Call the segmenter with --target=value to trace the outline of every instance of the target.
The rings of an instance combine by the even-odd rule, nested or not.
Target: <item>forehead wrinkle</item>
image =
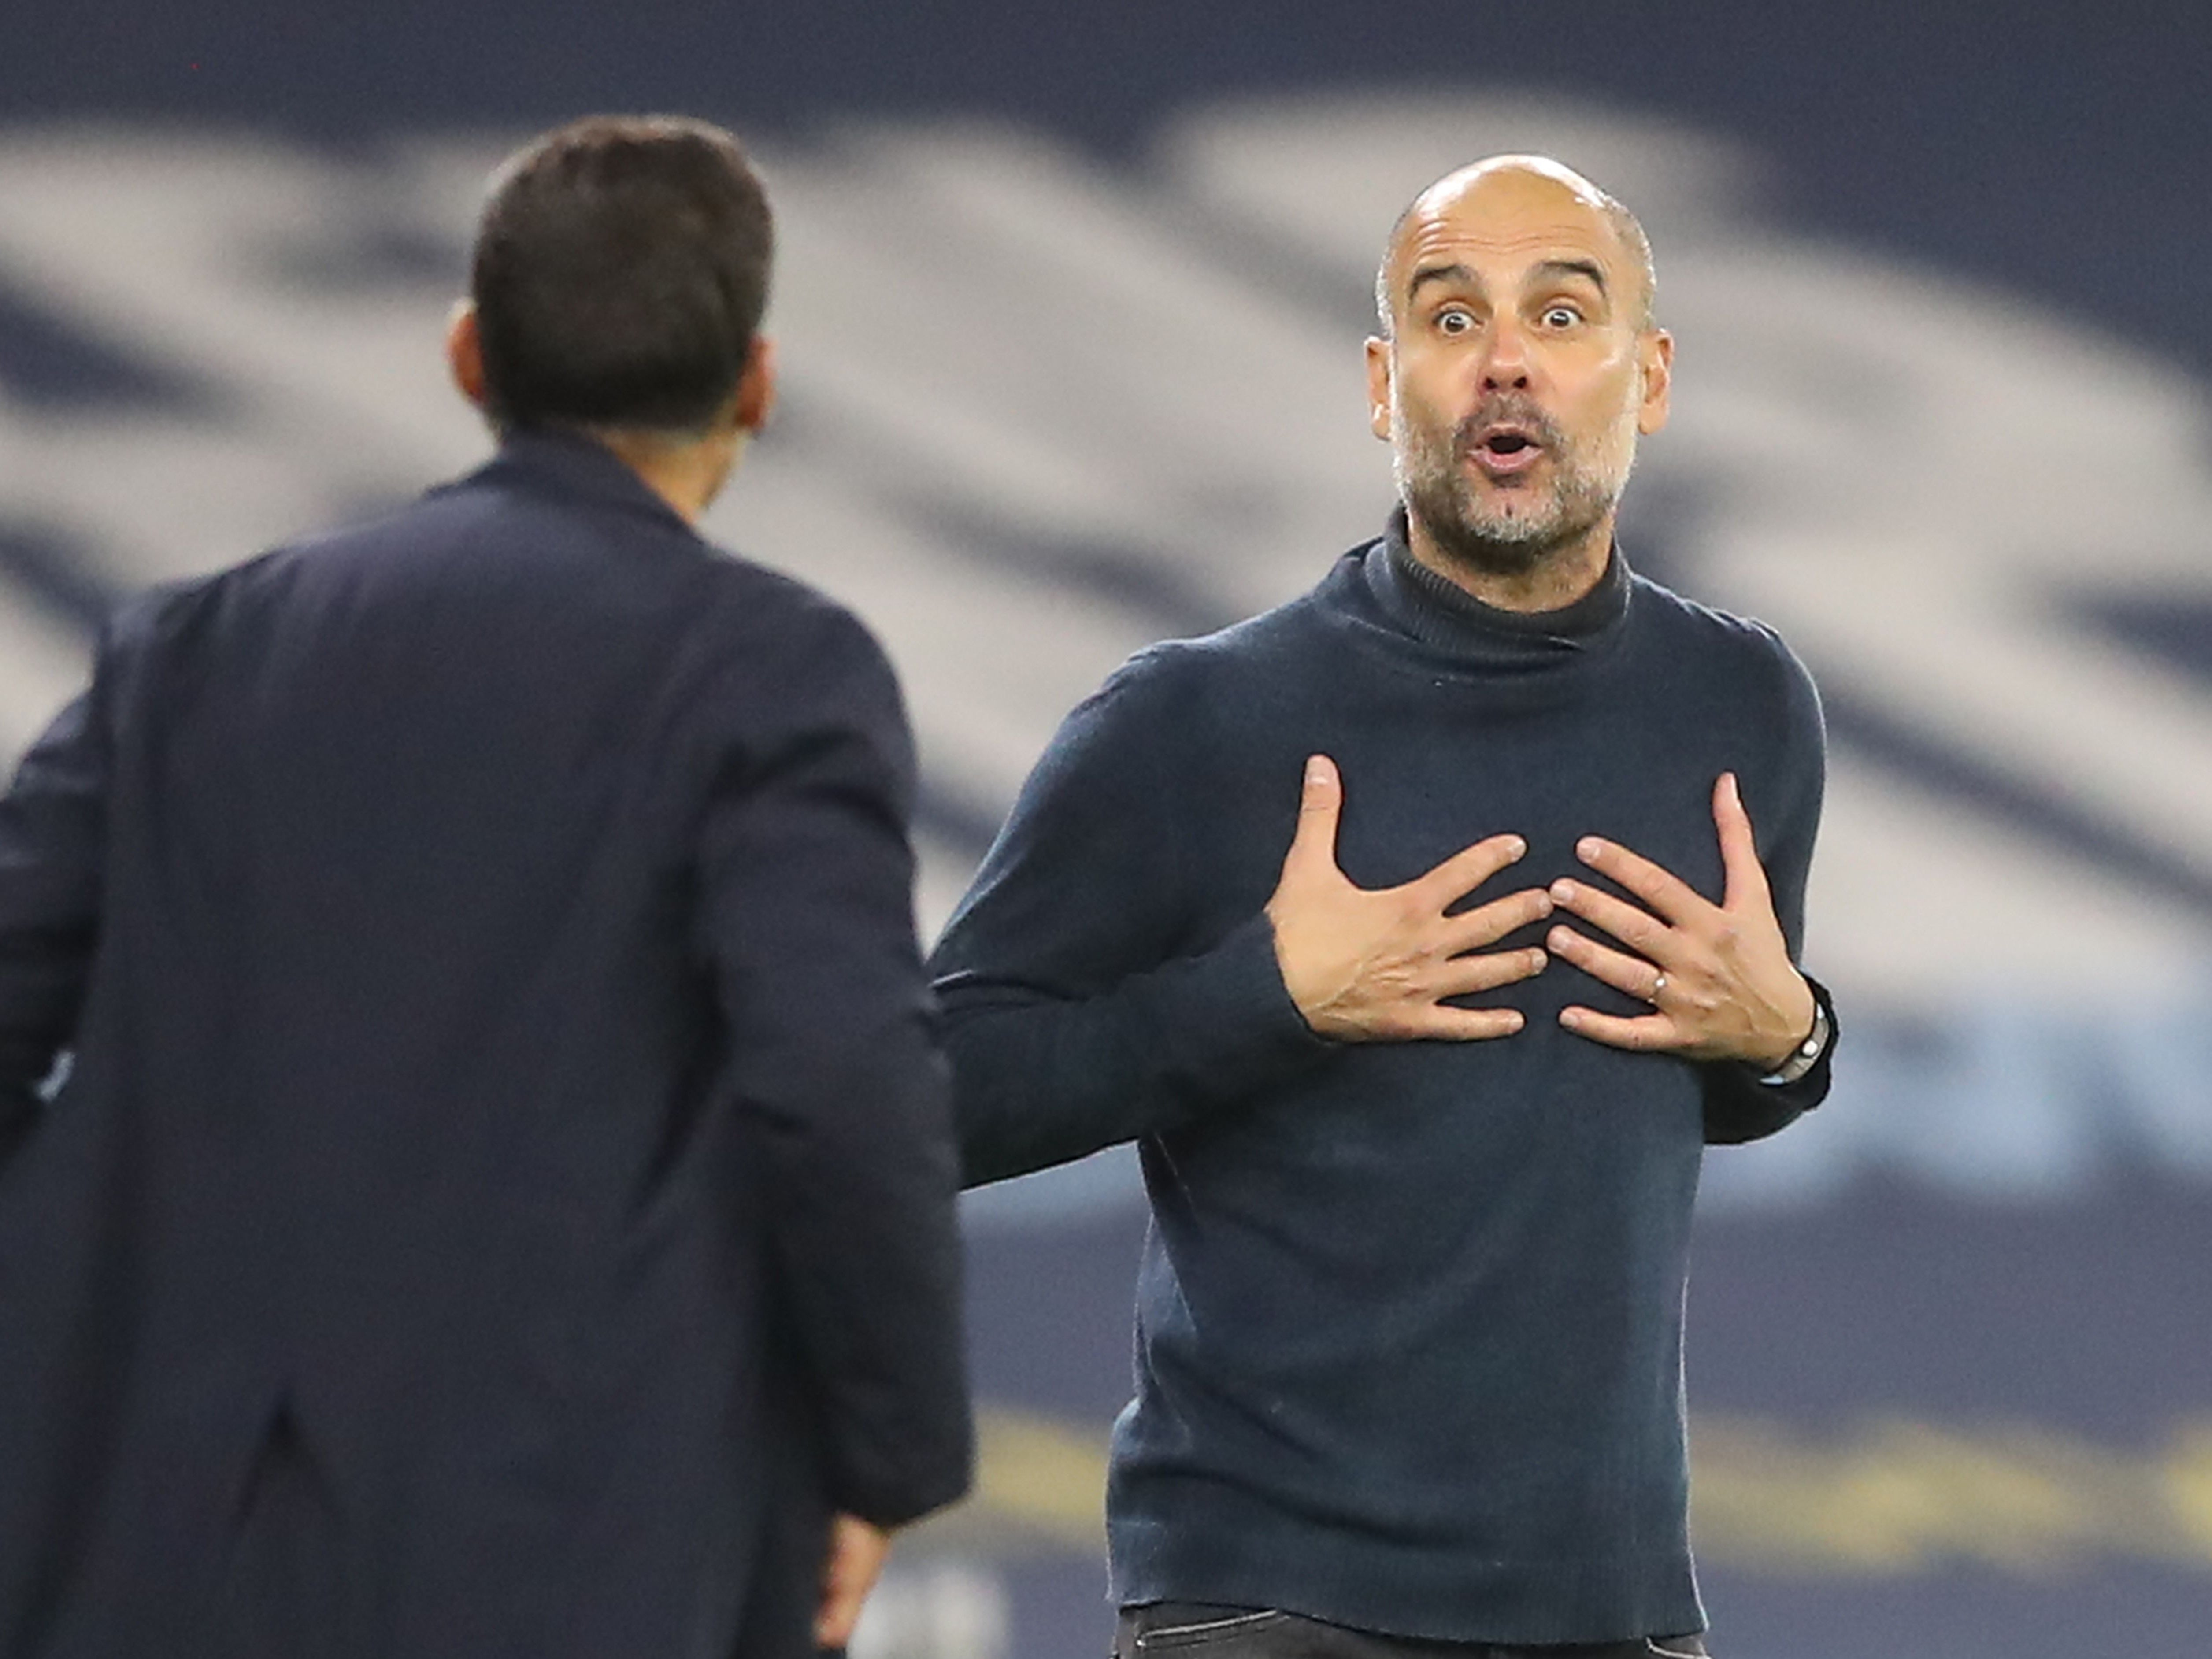
[[[1520,280],[1534,276],[1577,276],[1593,283],[1608,298],[1613,289],[1605,253],[1567,226],[1542,226],[1508,236],[1472,235],[1443,220],[1433,220],[1408,234],[1401,249],[1401,270],[1411,260],[1399,297],[1408,306],[1421,287],[1434,281],[1459,281],[1486,292],[1488,283],[1483,273],[1464,258],[1455,257],[1462,249],[1478,256],[1521,257]]]
[[[1444,258],[1441,246],[1463,236],[1502,252],[1552,239],[1554,246],[1589,256],[1605,276],[1599,285],[1609,301],[1618,289],[1638,315],[1632,320],[1640,331],[1656,326],[1652,313],[1656,283],[1647,243],[1632,213],[1585,177],[1547,157],[1504,155],[1471,164],[1432,182],[1407,204],[1394,224],[1376,277],[1377,314],[1386,337],[1394,333],[1392,312],[1410,301],[1413,289],[1398,276],[1417,267],[1422,252]],[[1454,222],[1480,198],[1502,195],[1516,205],[1506,210],[1532,213],[1547,222],[1508,235],[1491,230],[1476,233]],[[1638,306],[1631,289],[1642,292]],[[1633,281],[1620,277],[1625,267]]]

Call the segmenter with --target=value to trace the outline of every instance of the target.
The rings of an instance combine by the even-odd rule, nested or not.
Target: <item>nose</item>
[[[1525,333],[1512,319],[1505,316],[1494,323],[1481,363],[1481,390],[1486,392],[1502,391],[1527,391],[1529,387],[1529,366]]]

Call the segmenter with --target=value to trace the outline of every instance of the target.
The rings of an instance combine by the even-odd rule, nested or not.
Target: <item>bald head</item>
[[[1404,253],[1417,233],[1437,220],[1463,211],[1479,210],[1486,200],[1523,202],[1548,197],[1571,210],[1577,204],[1601,218],[1618,244],[1624,274],[1635,283],[1636,291],[1625,308],[1643,331],[1655,327],[1656,272],[1650,242],[1638,220],[1623,204],[1573,170],[1550,158],[1529,155],[1499,155],[1478,161],[1449,173],[1426,187],[1403,209],[1391,227],[1376,280],[1376,303],[1381,331],[1384,338],[1395,337],[1396,307],[1402,297]]]
[[[1648,246],[1632,216],[1578,173],[1545,158],[1508,155],[1475,163],[1433,183],[1400,216],[1377,281],[1382,335],[1366,343],[1370,429],[1391,446],[1413,556],[1491,603],[1526,609],[1556,608],[1587,591],[1605,568],[1617,507],[1640,439],[1666,422],[1674,342],[1652,322]]]

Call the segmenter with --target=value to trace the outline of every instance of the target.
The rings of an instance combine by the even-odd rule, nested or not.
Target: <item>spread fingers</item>
[[[1560,1011],[1560,1024],[1574,1033],[1610,1047],[1642,1051],[1665,1049],[1680,1046],[1680,1030],[1674,1018],[1662,1012],[1632,1017],[1606,1015],[1582,1006],[1572,1006]]]
[[[1559,925],[1550,930],[1546,942],[1554,955],[1615,988],[1644,1000],[1656,1000],[1660,970],[1649,957],[1630,954],[1605,945],[1573,929]]]
[[[1446,963],[1438,975],[1438,998],[1458,996],[1492,990],[1534,976],[1546,968],[1549,959],[1543,950],[1534,948],[1457,957]]]
[[[1552,915],[1555,902],[1547,889],[1534,888],[1510,894],[1466,912],[1448,916],[1443,921],[1443,938],[1445,951],[1454,955],[1490,945],[1517,929]]]
[[[1415,879],[1407,888],[1423,902],[1440,911],[1483,884],[1499,871],[1525,855],[1528,845],[1519,835],[1501,834],[1467,847]]]
[[[1663,921],[1636,905],[1586,883],[1563,878],[1552,884],[1549,895],[1558,907],[1591,922],[1632,950],[1654,957],[1663,949],[1670,930]]]
[[[1455,1041],[1481,1041],[1509,1036],[1521,1030],[1525,1022],[1522,1013],[1514,1009],[1464,1009],[1439,1005],[1425,1010],[1415,1030],[1407,1035],[1437,1040]]]

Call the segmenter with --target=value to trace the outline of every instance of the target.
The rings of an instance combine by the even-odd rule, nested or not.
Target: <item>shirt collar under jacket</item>
[[[1616,541],[1610,550],[1605,571],[1590,592],[1566,607],[1537,613],[1503,610],[1480,600],[1415,559],[1408,545],[1405,508],[1394,510],[1385,536],[1369,549],[1363,569],[1373,597],[1391,620],[1422,643],[1478,660],[1508,664],[1576,653],[1596,643],[1624,619],[1631,594],[1628,568]]]

